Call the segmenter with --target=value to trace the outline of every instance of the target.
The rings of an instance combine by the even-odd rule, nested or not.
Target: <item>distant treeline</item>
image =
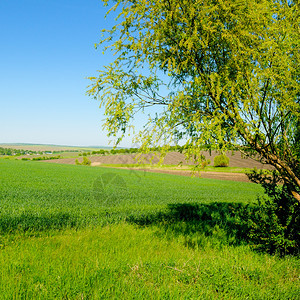
[[[59,155],[57,156],[48,156],[50,157],[45,156],[41,156],[32,158],[32,159],[28,157],[24,157],[21,159],[27,161],[30,160],[34,161],[49,160],[58,159],[63,158]]]
[[[33,161],[44,160],[48,160],[59,159],[62,157],[59,155],[57,156],[48,156],[50,157],[45,156],[41,156],[32,158]]]
[[[50,150],[40,151],[26,150],[22,149],[6,148],[0,147],[0,155],[14,156],[27,155],[35,155],[52,154],[56,154],[64,152],[79,152],[79,150],[70,150],[52,151]]]
[[[123,148],[121,149],[117,149],[105,150],[101,149],[101,150],[87,152],[79,153],[79,156],[87,156],[100,154],[101,155],[106,155],[125,154],[130,154],[142,152],[140,148]],[[186,149],[182,146],[170,146],[168,149],[168,151],[176,151],[181,152],[185,150]],[[162,149],[162,147],[153,147],[149,149],[151,150],[150,151],[156,152],[160,152]]]
[[[37,154],[37,152],[29,150],[20,149],[6,148],[0,147],[0,155],[6,155],[10,156],[17,155],[17,156],[31,154]]]
[[[14,156],[27,155],[39,155],[56,154],[66,152],[79,152],[78,156],[104,155],[127,154],[139,153],[142,150],[139,148],[126,148],[106,150],[102,149],[85,152],[80,152],[83,150],[70,150],[52,151],[48,150],[42,151],[38,151],[18,149],[0,147],[0,155]],[[177,145],[168,147],[167,152],[183,152],[189,147],[185,146],[181,146]],[[45,156],[32,159],[34,160],[38,160],[55,159],[62,158],[60,155],[56,156],[47,157]],[[152,152],[161,152],[163,147],[153,147],[149,149]],[[206,148],[202,150],[210,150]],[[234,148],[230,150],[235,150]]]
[[[139,151],[139,149],[137,148],[129,148],[127,149],[118,149],[104,150],[102,149],[89,152],[87,152],[79,153],[79,156],[98,155],[97,154],[103,155],[116,154],[123,154],[138,153]]]

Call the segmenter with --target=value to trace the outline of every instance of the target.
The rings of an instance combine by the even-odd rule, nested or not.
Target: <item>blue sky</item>
[[[85,77],[98,75],[96,71],[100,69],[111,60],[111,56],[101,54],[101,49],[95,50],[94,45],[99,41],[101,34],[101,29],[110,27],[113,21],[112,17],[104,19],[107,9],[100,0],[0,0],[0,94],[0,143],[35,143],[88,146],[92,145],[107,146],[109,139],[102,129],[102,125],[104,117],[103,110],[98,108],[99,103],[85,95],[89,81]],[[128,147],[132,145],[129,138],[121,144]]]

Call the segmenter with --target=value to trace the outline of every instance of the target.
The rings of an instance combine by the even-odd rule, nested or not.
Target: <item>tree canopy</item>
[[[119,12],[119,16],[114,27],[103,31],[103,37],[98,46],[104,46],[105,51],[113,51],[116,59],[101,70],[98,77],[91,77],[92,83],[87,93],[99,99],[105,108],[106,120],[105,126],[109,133],[120,141],[127,132],[136,113],[152,107],[163,107],[150,117],[144,131],[137,136],[143,143],[143,148],[156,143],[166,146],[176,142],[184,141],[188,153],[198,153],[199,149],[238,149],[247,155],[256,154],[261,161],[272,165],[278,170],[280,177],[288,186],[295,199],[300,200],[300,27],[299,6],[296,1],[278,0],[256,0],[250,1],[230,0],[116,0],[111,10]]]

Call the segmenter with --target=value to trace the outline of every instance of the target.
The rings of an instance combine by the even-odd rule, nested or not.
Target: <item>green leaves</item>
[[[290,168],[290,161],[299,166],[291,157],[296,121],[300,117],[299,88],[300,74],[300,53],[299,13],[295,4],[273,0],[251,1],[217,0],[197,0],[192,2],[187,0],[151,1],[125,1],[119,0],[113,8],[119,10],[119,24],[104,32],[105,36],[101,43],[106,45],[105,49],[114,51],[116,56],[115,61],[101,71],[98,79],[94,79],[88,93],[98,98],[106,108],[106,120],[105,127],[111,135],[123,137],[136,113],[142,111],[150,114],[149,130],[138,135],[145,147],[161,143],[162,130],[170,143],[178,143],[178,138],[195,152],[198,147],[209,144],[211,148],[223,149],[235,146],[244,151],[253,150],[275,167]],[[163,106],[155,117],[153,106]],[[295,172],[290,169],[282,173]]]

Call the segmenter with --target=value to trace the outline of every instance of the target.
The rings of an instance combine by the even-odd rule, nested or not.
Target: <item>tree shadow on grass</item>
[[[38,232],[52,230],[61,230],[65,228],[73,228],[78,226],[78,218],[68,213],[63,212],[47,214],[41,214],[39,215],[28,212],[29,213],[24,213],[15,216],[5,215],[0,216],[0,234],[32,232]]]
[[[159,228],[160,233],[169,236],[183,236],[186,241],[186,245],[193,247],[202,243],[206,237],[212,237],[219,244],[238,245],[247,243],[250,229],[248,219],[249,214],[255,208],[241,203],[226,203],[215,202],[208,204],[200,204],[196,203],[192,204],[182,203],[184,204],[169,204],[166,211],[140,216],[131,216],[127,218],[128,222],[142,226],[149,226],[153,225]]]

